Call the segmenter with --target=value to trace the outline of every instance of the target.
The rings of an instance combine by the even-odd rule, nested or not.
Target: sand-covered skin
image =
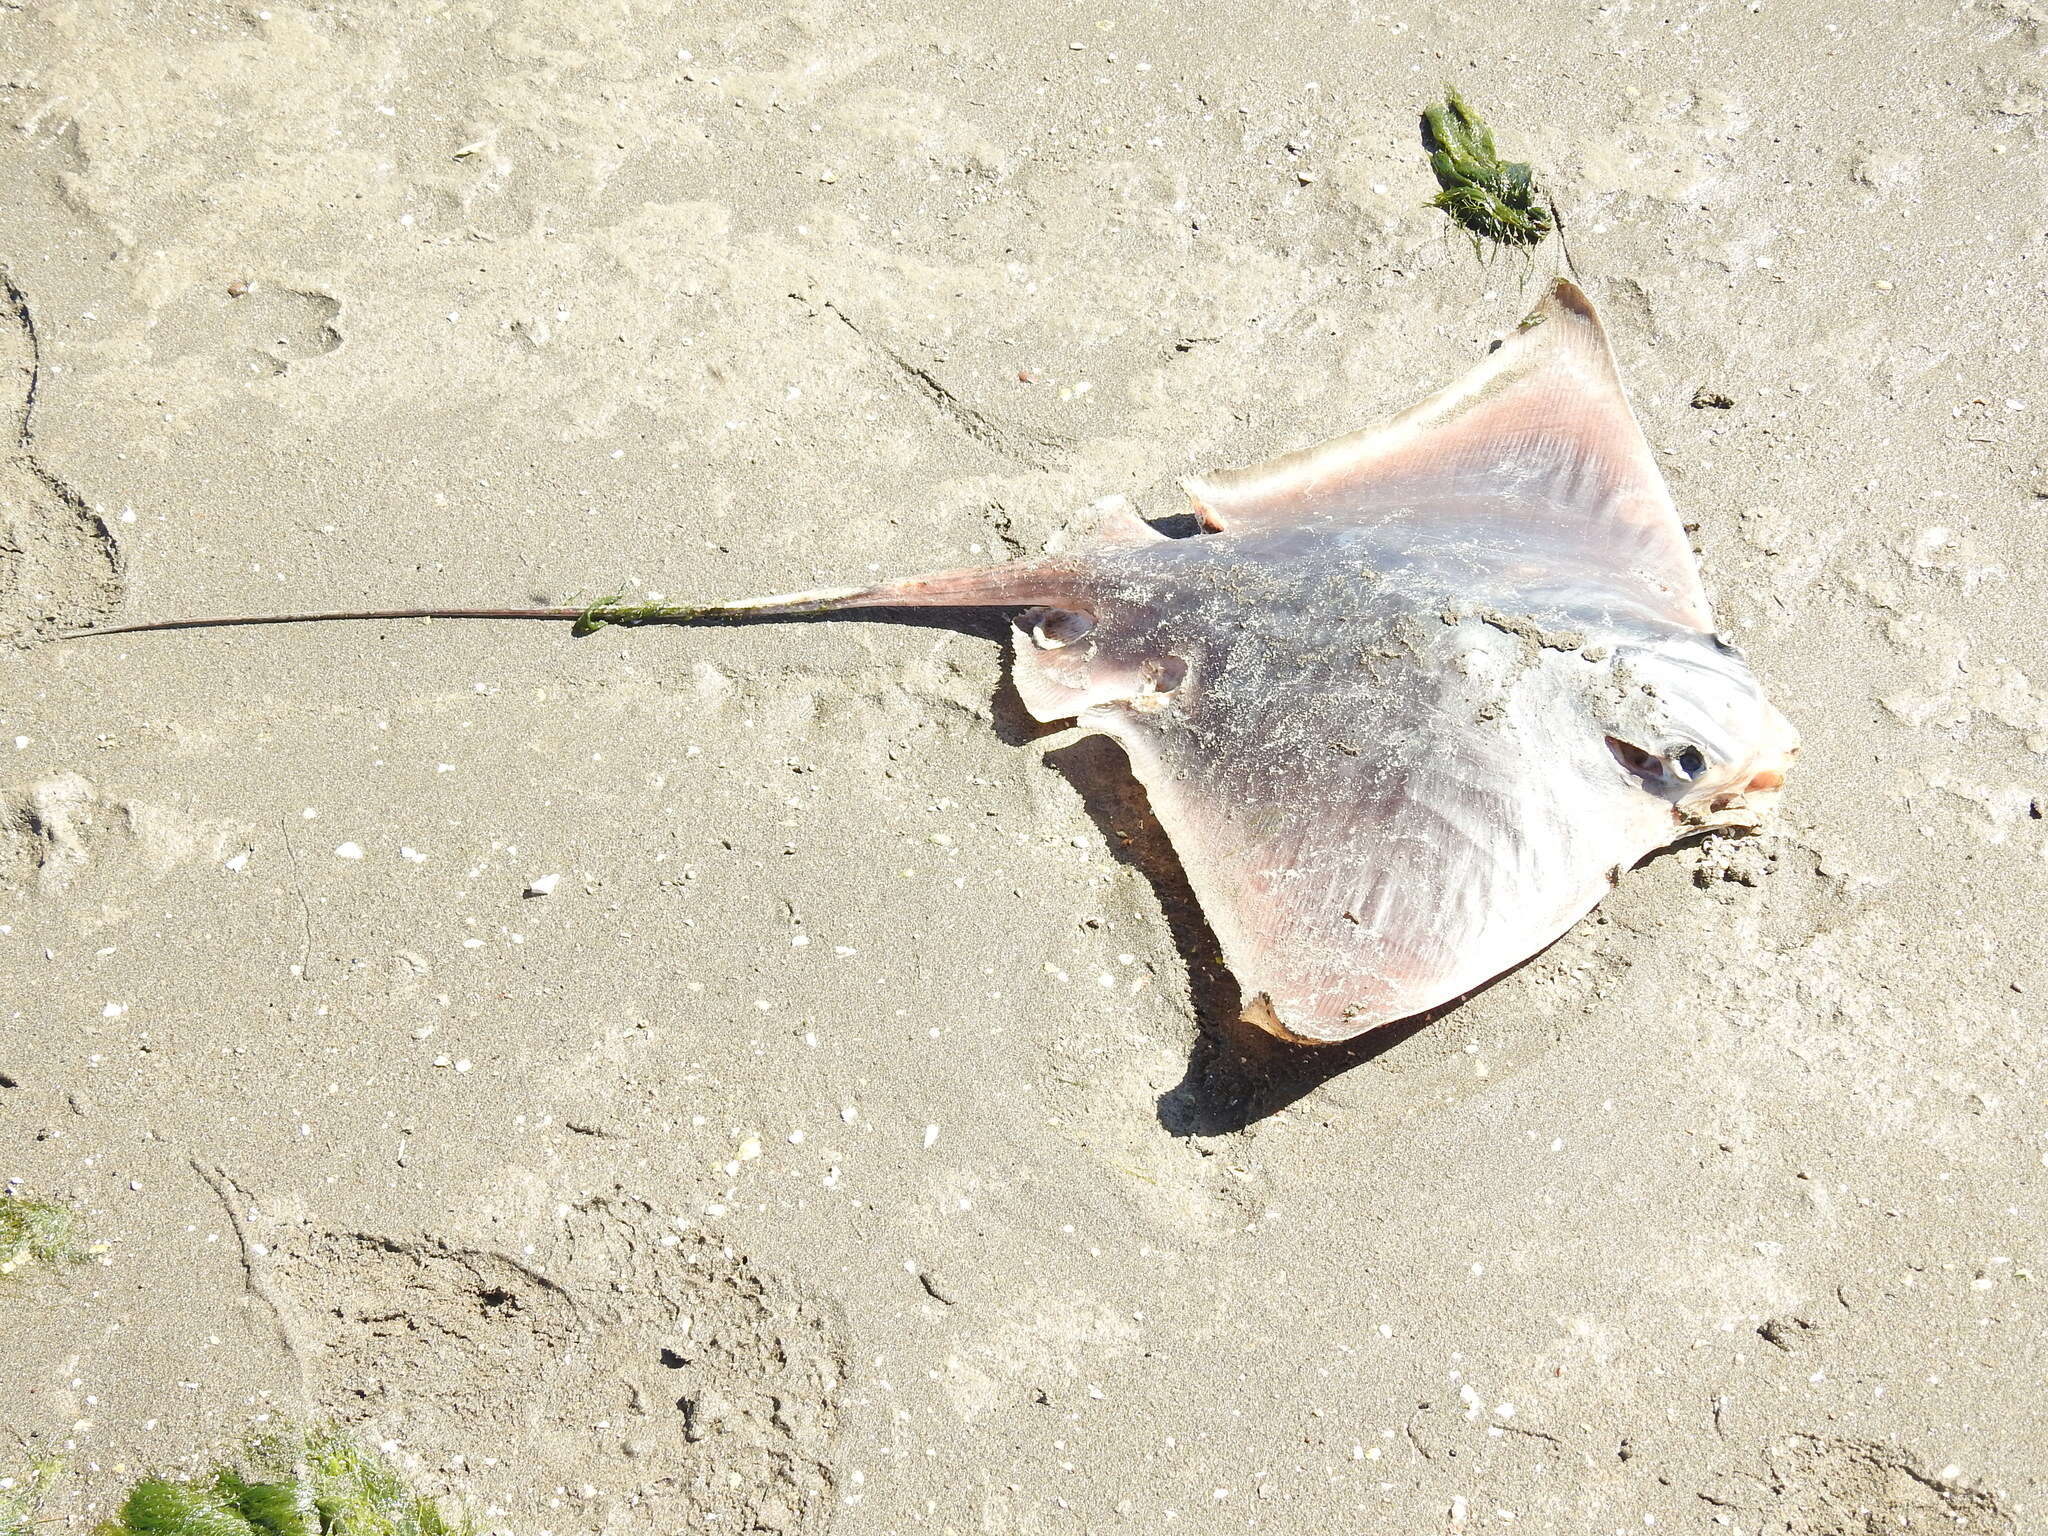
[[[890,1532],[1607,1530],[2027,1532],[2048,1523],[2042,963],[2048,644],[2043,642],[2047,18],[2022,0],[1832,8],[1792,2],[1279,12],[1270,7],[566,5],[122,6],[28,2],[0,9],[0,264],[34,324],[0,304],[0,621],[24,643],[0,661],[0,1174],[81,1204],[109,1262],[27,1279],[7,1295],[0,1423],[72,1458],[58,1529],[86,1530],[130,1469],[232,1441],[264,1412],[326,1411],[509,1530]],[[1180,474],[1262,458],[1362,424],[1458,374],[1522,309],[1542,266],[1480,265],[1435,211],[1414,114],[1449,77],[1550,180],[1728,627],[1807,743],[1772,836],[1657,858],[1554,949],[1429,1028],[1341,1057],[1223,1043],[1205,943],[1104,746],[1037,746],[1004,678],[999,626],[843,622],[569,637],[567,627],[396,624],[38,642],[44,622],[374,604],[722,596],[838,584],[1033,550],[1099,496],[1171,516]]]

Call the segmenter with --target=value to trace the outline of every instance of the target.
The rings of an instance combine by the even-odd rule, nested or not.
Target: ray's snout
[[[1724,774],[1703,786],[1704,793],[1678,806],[1683,818],[1701,826],[1756,830],[1774,809],[1785,788],[1787,775],[1801,747],[1800,737],[1788,719],[1766,703],[1761,744]]]

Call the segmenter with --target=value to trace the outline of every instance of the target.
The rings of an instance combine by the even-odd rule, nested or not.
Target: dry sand
[[[1361,7],[837,4],[12,3],[0,9],[0,259],[34,324],[0,314],[0,414],[34,417],[1,469],[0,617],[23,639],[0,684],[0,1120],[7,1176],[82,1203],[110,1258],[0,1299],[0,1421],[81,1471],[55,1528],[83,1531],[116,1478],[309,1408],[357,1425],[506,1531],[1043,1532],[2007,1532],[2048,1530],[2043,753],[2048,14],[2030,0]],[[1004,678],[1001,624],[827,623],[569,637],[564,627],[390,624],[37,643],[52,623],[368,603],[574,601],[623,587],[688,599],[836,583],[1030,551],[1101,495],[1172,516],[1176,479],[1353,428],[1454,375],[1519,314],[1546,264],[1479,263],[1424,200],[1415,110],[1455,77],[1552,180],[1729,628],[1807,738],[1785,817],[1768,838],[1658,857],[1552,951],[1429,1027],[1335,1055],[1249,1045],[1113,748],[1036,746]]]

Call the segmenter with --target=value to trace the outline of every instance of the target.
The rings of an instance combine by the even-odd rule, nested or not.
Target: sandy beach
[[[192,1466],[266,1423],[336,1420],[497,1531],[516,1533],[1692,1532],[1819,1536],[2048,1531],[2048,1090],[2040,936],[2047,893],[2048,13],[2029,0],[1356,6],[522,3],[0,4],[0,812],[0,1178],[75,1205],[105,1260],[0,1281],[0,1430],[66,1462],[49,1530],[88,1532],[140,1468]],[[54,640],[90,623],[363,606],[701,600],[853,583],[1033,554],[1102,497],[1173,527],[1183,475],[1265,459],[1384,417],[1466,370],[1557,271],[1557,246],[1484,262],[1434,209],[1416,114],[1450,81],[1546,176],[1728,633],[1805,738],[1781,817],[1758,839],[1705,841],[1649,860],[1554,948],[1437,1020],[1315,1050],[1257,1037],[1118,748],[1039,727],[1009,683],[1000,613],[570,634],[567,625],[404,622]]]

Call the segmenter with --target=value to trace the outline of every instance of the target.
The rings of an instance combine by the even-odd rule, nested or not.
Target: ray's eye
[[[1179,657],[1170,655],[1161,659],[1146,662],[1141,669],[1146,691],[1162,694],[1173,692],[1184,683],[1188,670],[1187,663]]]
[[[1052,608],[1035,609],[1027,616],[1033,641],[1041,649],[1051,650],[1063,648],[1086,636],[1095,626],[1095,619],[1086,613]]]
[[[1667,791],[1674,782],[1689,783],[1705,772],[1709,765],[1706,755],[1699,747],[1688,744],[1662,756],[1610,735],[1607,739],[1609,750],[1618,762],[1653,792]]]

